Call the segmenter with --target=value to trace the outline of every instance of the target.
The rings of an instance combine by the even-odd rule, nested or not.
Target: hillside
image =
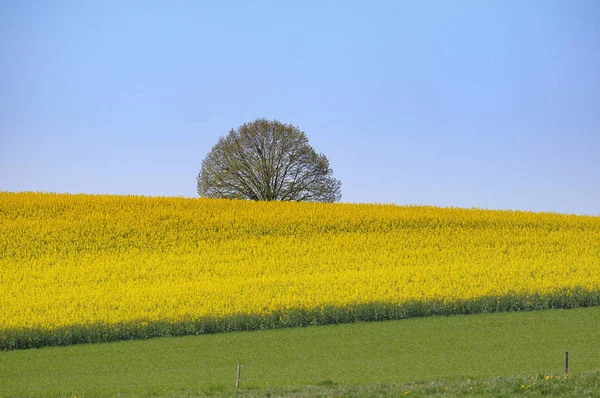
[[[7,349],[148,337],[403,318],[423,315],[489,312],[586,306],[600,304],[600,218],[558,214],[391,205],[260,202],[152,197],[44,194],[40,193],[0,193],[0,326],[0,348]]]

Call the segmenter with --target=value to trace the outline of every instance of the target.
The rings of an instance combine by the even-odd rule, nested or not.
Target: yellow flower
[[[149,324],[156,321],[169,325],[219,318],[233,322],[239,314],[261,317],[277,313],[279,323],[292,324],[288,310],[320,311],[324,308],[342,308],[359,304],[382,303],[392,307],[414,302],[442,302],[449,310],[458,303],[484,301],[487,306],[502,308],[508,295],[522,297],[524,303],[564,296],[570,292],[600,292],[600,217],[540,213],[390,205],[301,203],[97,195],[77,195],[0,192],[0,326],[0,330],[28,328],[54,331],[77,325]]]

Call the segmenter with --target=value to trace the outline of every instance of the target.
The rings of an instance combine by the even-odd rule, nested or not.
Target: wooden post
[[[565,353],[565,373],[569,373],[569,355],[568,351],[566,352]]]
[[[237,388],[239,388],[240,378],[242,364],[238,364],[237,367],[236,387]]]

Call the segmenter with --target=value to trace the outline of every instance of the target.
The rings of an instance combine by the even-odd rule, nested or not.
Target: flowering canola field
[[[0,349],[8,349],[224,331],[403,318],[413,316],[600,305],[600,217],[524,212],[414,206],[235,201],[208,199],[0,192]]]

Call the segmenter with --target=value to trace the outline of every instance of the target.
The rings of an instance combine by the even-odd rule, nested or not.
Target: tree
[[[333,172],[325,154],[317,154],[309,144],[305,133],[295,126],[265,119],[258,119],[252,122],[244,124],[236,130],[231,130],[227,136],[221,137],[203,161],[197,179],[198,192],[200,196],[218,198],[234,198],[256,200],[266,200],[332,202],[341,200],[341,182],[332,176]]]

